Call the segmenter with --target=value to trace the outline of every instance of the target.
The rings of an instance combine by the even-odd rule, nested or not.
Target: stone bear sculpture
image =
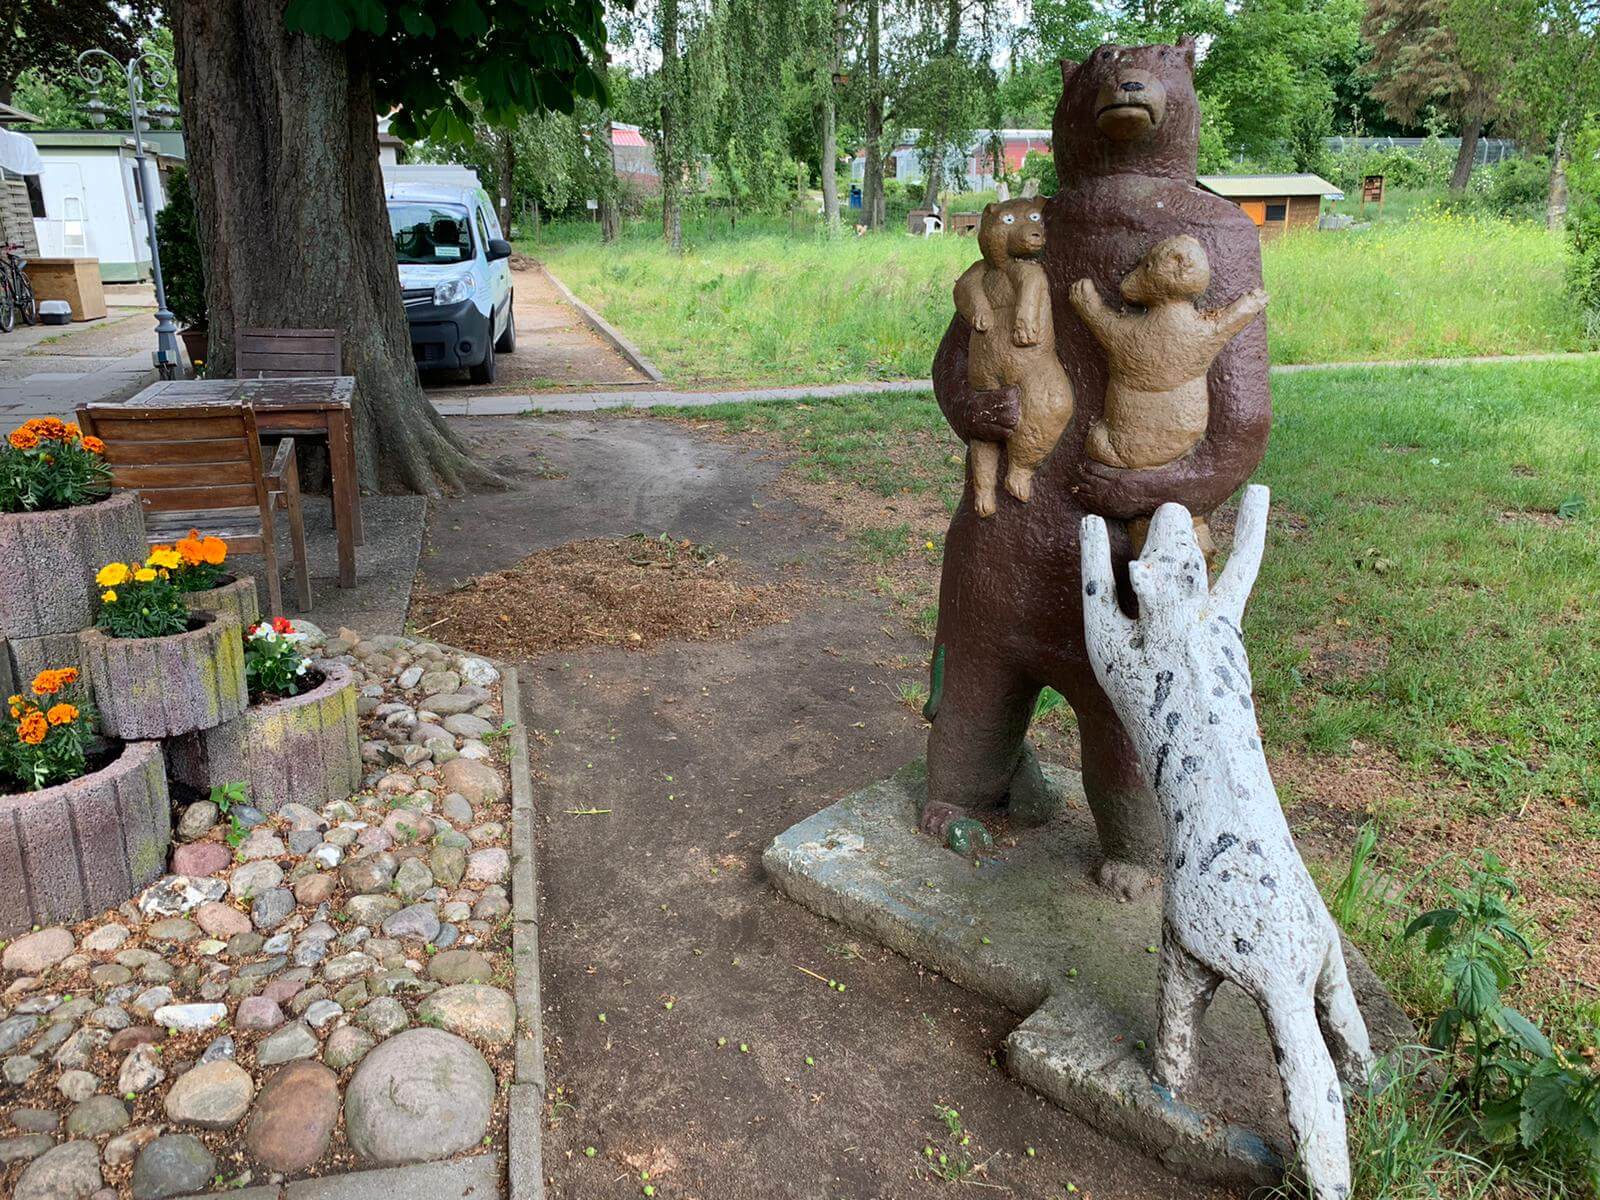
[[[1020,200],[1009,200],[1002,187],[998,201],[984,207],[977,234],[982,258],[963,274],[953,290],[956,309],[973,330],[968,353],[969,383],[976,392],[1016,386],[1019,396],[1019,421],[1005,444],[1007,492],[1023,503],[1029,500],[1035,471],[1054,446],[1072,416],[1072,388],[1057,356],[1049,290],[1043,268],[1035,258],[1044,249],[1043,201],[1036,197],[1037,184],[1031,181]],[[1001,443],[977,439],[970,446],[975,508],[981,518],[994,515]]]
[[[1106,352],[1109,370],[1103,415],[1088,430],[1086,446],[1090,457],[1109,466],[1136,469],[1164,466],[1186,454],[1204,435],[1210,411],[1206,373],[1219,350],[1266,308],[1267,294],[1256,288],[1220,310],[1202,311],[1192,302],[1210,286],[1210,267],[1204,249],[1193,237],[1182,235],[1158,243],[1121,282],[1122,298],[1142,310],[1122,313],[1107,306],[1090,278],[1077,281],[1071,291],[1072,306]]]
[[[1317,1200],[1347,1200],[1351,1179],[1341,1081],[1354,1088],[1365,1082],[1373,1058],[1368,1032],[1350,983],[1338,930],[1299,854],[1277,797],[1260,741],[1240,621],[1261,560],[1267,523],[1268,489],[1252,485],[1241,504],[1233,552],[1212,588],[1187,508],[1165,504],[1154,515],[1143,554],[1128,565],[1140,616],[1130,621],[1118,604],[1105,523],[1092,514],[1082,522],[1083,604],[1088,649],[1095,671],[1129,730],[1159,802],[1166,836],[1156,1077],[1180,1097],[1195,1080],[1201,1021],[1221,981],[1235,982],[1261,1007],[1274,1050],[1298,1160]]]
[[[1104,516],[1125,604],[1130,521],[1146,520],[1168,500],[1208,513],[1246,481],[1264,453],[1270,412],[1264,321],[1254,321],[1220,351],[1207,372],[1209,411],[1205,435],[1184,457],[1161,467],[1130,471],[1098,463],[1085,451],[1086,430],[1104,416],[1109,369],[1104,351],[1069,303],[1070,285],[1084,277],[1110,295],[1150,247],[1172,236],[1189,235],[1202,245],[1212,270],[1206,303],[1218,308],[1261,286],[1259,237],[1253,222],[1233,204],[1195,186],[1199,114],[1193,87],[1194,44],[1187,39],[1175,46],[1100,46],[1083,64],[1062,63],[1063,90],[1053,124],[1053,148],[1061,189],[1045,202],[1043,265],[1050,291],[1057,353],[1074,390],[1075,417],[1035,476],[1029,504],[1000,500],[994,517],[980,518],[969,486],[949,528],[941,584],[923,829],[942,838],[952,821],[974,810],[1007,805],[1017,814],[1036,813],[1053,803],[1025,738],[1036,698],[1046,684],[1060,692],[1073,708],[1081,735],[1083,783],[1106,859],[1097,872],[1102,883],[1123,895],[1142,890],[1161,857],[1161,825],[1131,744],[1086,657],[1079,580],[1079,525],[1088,512]],[[1020,389],[976,390],[969,381],[970,323],[957,313],[940,344],[932,369],[936,398],[953,431],[965,442],[1006,442],[1020,423]]]

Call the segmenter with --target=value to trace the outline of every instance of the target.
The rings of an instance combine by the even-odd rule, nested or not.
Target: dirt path
[[[634,384],[648,385],[651,381],[595,334],[574,309],[561,298],[542,271],[530,266],[513,268],[513,294],[518,347],[514,353],[497,355],[497,377],[494,385],[476,386],[468,382],[464,371],[423,372],[423,383],[430,395],[486,395],[560,386],[623,387]]]
[[[669,643],[644,652],[599,648],[547,655],[524,670],[525,718],[537,732],[534,766],[541,817],[542,940],[552,1103],[544,1160],[552,1197],[605,1198],[639,1195],[646,1181],[661,1198],[855,1200],[925,1197],[938,1187],[937,1156],[988,1164],[978,1179],[1015,1196],[1115,1198],[1193,1197],[1208,1194],[1150,1165],[1013,1083],[995,1062],[1014,1017],[777,896],[764,877],[759,854],[777,831],[922,752],[924,725],[895,695],[898,683],[922,679],[926,647],[870,593],[840,546],[845,535],[824,514],[770,494],[780,464],[674,425],[645,420],[462,420],[461,430],[496,447],[503,468],[523,467],[513,491],[439,506],[422,566],[431,587],[508,565],[531,550],[586,538],[662,530],[714,546],[758,577],[797,585],[790,619],[733,642]],[[963,1147],[936,1113],[954,1107],[970,1141]]]

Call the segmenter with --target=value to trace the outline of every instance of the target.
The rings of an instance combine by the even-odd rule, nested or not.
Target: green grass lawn
[[[632,223],[620,245],[602,247],[593,223],[553,225],[542,242],[521,244],[640,345],[676,386],[747,383],[771,385],[924,378],[952,311],[952,283],[977,254],[972,239],[914,238],[898,232],[828,241],[805,221],[759,220],[694,222],[687,231],[685,254],[674,258],[648,223]],[[1424,210],[1408,219],[1380,221],[1367,230],[1301,233],[1266,244],[1264,274],[1273,298],[1268,317],[1274,363],[1392,360],[1574,350],[1590,346],[1563,289],[1564,243],[1537,225],[1460,217]]]
[[[1275,378],[1276,417],[1268,454],[1257,478],[1273,488],[1273,513],[1264,565],[1245,624],[1265,738],[1290,816],[1329,850],[1318,872],[1331,888],[1341,874],[1343,846],[1359,823],[1373,821],[1381,834],[1377,861],[1393,882],[1395,908],[1356,931],[1413,1014],[1426,1021],[1437,1011],[1442,977],[1417,961],[1417,943],[1396,941],[1397,921],[1437,900],[1439,879],[1456,877],[1481,848],[1496,849],[1522,884],[1547,947],[1516,998],[1574,1049],[1600,1044],[1600,959],[1592,940],[1600,882],[1592,861],[1600,830],[1600,447],[1600,362],[1346,370]],[[892,562],[923,581],[907,611],[925,631],[947,511],[962,485],[959,447],[928,395],[687,409],[682,417],[774,437],[794,449],[799,480],[828,488],[863,488],[895,509],[859,540],[862,555],[881,572]],[[1565,1195],[1513,1174],[1510,1195]],[[1385,1195],[1477,1195],[1419,1190]]]

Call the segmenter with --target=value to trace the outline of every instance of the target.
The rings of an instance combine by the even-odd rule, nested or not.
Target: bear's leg
[[[1155,798],[1143,780],[1133,746],[1108,701],[1091,680],[1087,685],[1068,695],[1080,729],[1083,784],[1105,858],[1096,871],[1097,882],[1121,898],[1131,899],[1145,891],[1159,876],[1163,850],[1163,827]]]
[[[1015,463],[1009,463],[1005,483],[1006,490],[1018,500],[1025,503],[1031,499],[1034,470],[1030,467],[1021,466]]]
[[[975,440],[970,443],[969,451],[974,487],[974,507],[980,518],[994,515],[997,505],[996,489],[1001,448],[999,443]]]
[[[942,839],[950,822],[976,809],[1002,807],[1011,793],[1014,779],[1030,785],[1038,766],[1027,750],[1025,738],[1040,687],[999,660],[989,647],[961,635],[956,622],[941,620],[940,639],[946,653],[940,704],[933,721],[928,744],[928,792],[919,823],[924,831]]]
[[[1092,425],[1087,436],[1085,446],[1089,457],[1103,464],[1119,468],[1124,466],[1124,462],[1111,442],[1109,428],[1103,420],[1097,420]]]

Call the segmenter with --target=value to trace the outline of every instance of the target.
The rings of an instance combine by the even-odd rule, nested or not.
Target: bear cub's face
[[[1203,248],[1194,237],[1183,235],[1164,240],[1151,249],[1122,281],[1120,292],[1127,301],[1148,307],[1176,301],[1192,301],[1204,293],[1210,282],[1209,261]]]
[[[1031,258],[1041,252],[1045,244],[1042,197],[990,202],[983,210],[978,236],[981,253],[986,261],[994,266],[1011,259]]]

